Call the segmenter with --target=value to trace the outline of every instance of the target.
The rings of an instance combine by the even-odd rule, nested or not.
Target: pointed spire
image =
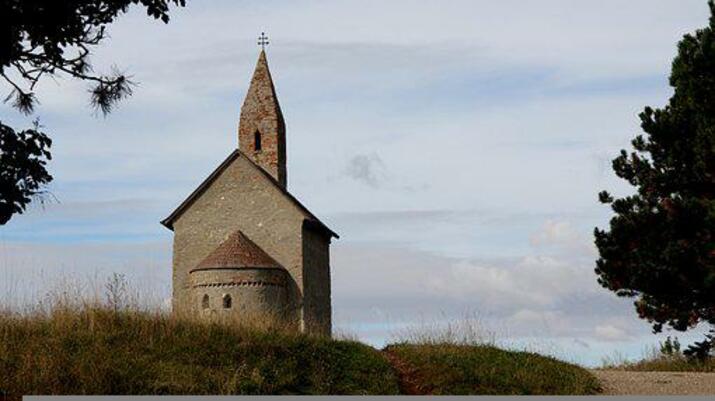
[[[242,116],[244,113],[244,109],[248,106],[257,106],[263,109],[262,111],[269,115],[273,115],[281,120],[282,123],[283,118],[271,74],[269,69],[265,50],[261,50],[256,65],[249,89],[245,98],[242,110]]]
[[[239,126],[239,149],[272,176],[285,188],[287,180],[286,170],[285,124],[269,69],[265,51],[261,50],[249,88],[241,110]]]
[[[196,269],[227,268],[278,268],[281,266],[256,244],[247,237],[241,230],[235,232],[201,262],[197,265]]]

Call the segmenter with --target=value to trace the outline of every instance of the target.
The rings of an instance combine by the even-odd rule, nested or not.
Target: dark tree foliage
[[[107,37],[107,26],[134,4],[145,8],[148,16],[165,22],[169,21],[168,11],[171,5],[184,6],[186,0],[0,0],[0,82],[4,81],[9,90],[5,101],[24,114],[31,114],[37,104],[36,85],[45,76],[64,75],[92,83],[90,94],[91,104],[105,116],[119,100],[132,94],[132,82],[116,69],[107,74],[95,74],[90,61],[91,50]],[[35,129],[18,132],[0,122],[4,142],[0,150],[0,158],[13,158],[15,165],[0,164],[0,176],[3,180],[0,195],[0,206],[0,225],[5,224],[14,213],[20,213],[44,184],[53,178],[44,170],[43,158],[49,159],[50,140]],[[12,177],[18,177],[16,188],[11,186]],[[20,159],[24,154],[30,158],[23,163]],[[26,146],[17,149],[12,146]],[[17,137],[13,140],[9,138],[13,135]]]
[[[32,196],[36,196],[40,191],[41,187],[53,179],[46,169],[46,160],[52,159],[49,150],[52,141],[43,133],[39,131],[39,127],[36,123],[34,128],[18,132],[0,122],[0,225],[5,224],[13,214],[22,212],[30,201]]]
[[[715,340],[715,335],[712,329],[711,332],[706,335],[704,341],[696,342],[683,352],[688,359],[700,361],[706,361],[711,357],[711,353],[714,345],[713,340]]]
[[[639,135],[632,142],[633,152],[624,151],[612,162],[615,173],[638,189],[635,195],[615,199],[605,191],[599,195],[601,202],[610,204],[616,215],[610,220],[610,231],[595,229],[595,242],[600,254],[596,270],[600,284],[620,296],[637,298],[635,305],[640,317],[651,322],[656,333],[666,325],[682,332],[702,322],[715,326],[715,1],[709,0],[711,15],[709,26],[683,38],[678,47],[678,54],[673,63],[670,82],[675,92],[665,109],[653,109],[648,107],[640,114],[641,126],[646,135]]]
[[[92,104],[106,114],[117,101],[131,93],[131,85],[126,76],[115,71],[107,75],[93,75],[89,57],[91,48],[106,38],[106,27],[133,4],[140,4],[145,7],[148,15],[165,22],[169,21],[169,4],[184,5],[186,0],[0,0],[0,74],[13,88],[7,100],[12,100],[14,106],[24,113],[31,113],[37,99],[33,91],[42,76],[63,73],[76,78],[93,82],[94,86],[91,90]]]

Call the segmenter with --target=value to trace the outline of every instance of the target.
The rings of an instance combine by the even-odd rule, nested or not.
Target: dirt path
[[[397,375],[401,394],[406,395],[428,395],[429,393],[425,390],[421,388],[419,379],[416,376],[413,368],[409,366],[409,364],[403,360],[397,355],[389,350],[384,350],[382,353],[388,361],[391,364]]]
[[[605,395],[715,395],[715,373],[677,372],[635,372],[607,370],[593,370],[592,373],[601,381]]]

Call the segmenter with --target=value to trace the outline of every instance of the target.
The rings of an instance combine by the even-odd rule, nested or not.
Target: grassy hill
[[[596,394],[599,389],[599,382],[585,369],[534,353],[507,351],[486,345],[475,345],[471,346],[448,344],[398,344],[389,346],[384,350],[395,362],[401,372],[403,383],[408,375],[408,391],[415,394],[456,395],[575,395]]]
[[[131,311],[114,311],[103,308],[58,309],[51,313],[26,316],[0,314],[0,393],[17,400],[21,395],[42,394],[119,394],[124,395],[193,394],[397,394],[410,391],[409,380],[419,380],[419,391],[440,394],[589,394],[596,392],[597,382],[584,369],[535,354],[503,351],[492,347],[474,346],[398,344],[380,351],[361,343],[274,332],[262,332],[239,328],[180,321],[163,315]]]

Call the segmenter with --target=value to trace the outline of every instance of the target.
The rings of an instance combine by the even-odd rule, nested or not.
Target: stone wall
[[[291,276],[287,284],[290,302],[297,309],[302,302],[301,297],[303,284],[302,227],[304,216],[290,200],[242,155],[233,160],[203,193],[174,222],[173,287],[173,309],[177,314],[194,313],[195,302],[190,301],[189,286],[189,271],[193,269],[210,253],[232,234],[239,229],[285,268]]]
[[[303,302],[303,314],[305,332],[327,335],[331,335],[331,284],[329,258],[330,237],[324,233],[320,233],[303,225],[303,263],[304,267],[303,280],[304,295]]]
[[[295,313],[291,317],[287,288],[288,279],[287,272],[282,269],[223,269],[194,270],[190,274],[191,297],[189,301],[194,304],[200,318],[213,321],[226,321],[253,326],[262,325],[269,327],[289,327],[295,325]],[[230,302],[224,303],[227,296]]]

